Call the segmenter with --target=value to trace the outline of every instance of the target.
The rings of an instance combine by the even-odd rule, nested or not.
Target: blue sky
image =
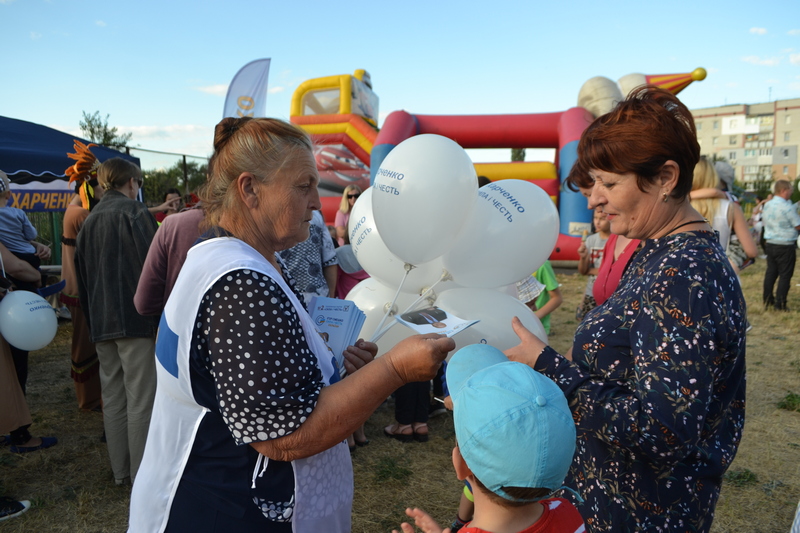
[[[686,88],[680,96],[690,108],[800,97],[800,1],[678,1],[667,3],[600,1],[439,1],[369,2],[216,0],[119,2],[88,0],[0,0],[0,114],[46,125],[77,134],[82,111],[110,114],[110,124],[133,134],[132,146],[204,156],[212,150],[213,127],[221,118],[226,87],[240,67],[254,59],[272,57],[267,115],[288,119],[292,92],[303,80],[366,69],[380,98],[381,117],[400,109],[422,114],[475,114],[552,112],[575,106],[582,83],[597,75],[615,80],[633,72],[648,74],[684,73],[703,66],[709,77]],[[507,152],[472,153],[476,161],[508,160]],[[145,169],[174,162],[137,153]]]

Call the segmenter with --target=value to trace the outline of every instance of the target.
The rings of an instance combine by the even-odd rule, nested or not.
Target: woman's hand
[[[402,341],[383,356],[388,358],[392,367],[404,383],[424,381],[433,379],[447,354],[455,348],[455,343],[452,339],[440,334],[428,334],[424,335],[415,335]]]
[[[522,324],[517,316],[512,319],[512,327],[514,331],[520,339],[520,344],[505,351],[504,353],[510,360],[523,363],[533,368],[537,361],[540,353],[548,346],[537,337]]]
[[[348,375],[352,374],[359,369],[374,360],[378,351],[378,347],[375,343],[369,342],[359,339],[354,345],[346,348],[343,353],[344,359],[344,365]]]

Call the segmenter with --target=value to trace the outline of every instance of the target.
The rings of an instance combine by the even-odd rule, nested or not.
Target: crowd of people
[[[450,532],[710,531],[723,475],[736,454],[744,426],[746,309],[737,274],[759,255],[755,236],[713,164],[701,156],[693,120],[687,108],[668,91],[642,86],[584,131],[567,185],[586,196],[595,231],[579,247],[579,273],[590,276],[575,316],[579,321],[571,349],[560,354],[513,319],[519,344],[503,353],[487,345],[467,346],[443,362],[456,343],[441,334],[413,335],[379,357],[377,345],[361,339],[334,358],[307,311],[314,296],[343,296],[365,275],[348,257],[347,219],[362,190],[347,186],[332,228],[319,215],[318,175],[309,135],[284,121],[264,118],[226,118],[216,126],[207,182],[194,209],[180,210],[180,193],[169,191],[156,212],[136,199],[143,182],[139,168],[119,157],[103,162],[77,181],[76,199],[66,212],[62,243],[64,292],[73,319],[72,370],[79,409],[101,410],[114,483],[132,486],[129,531],[350,531],[354,481],[350,455],[368,442],[363,424],[388,397],[395,396],[395,423],[383,429],[384,436],[404,442],[428,442],[428,418],[445,405],[453,411],[456,441],[452,456],[454,471],[465,487]],[[790,200],[792,184],[777,181],[773,198],[758,208],[767,262],[763,301],[767,307],[786,312],[800,219]],[[21,246],[36,237],[0,210],[2,254],[8,274],[36,284],[36,261],[45,251]],[[552,265],[548,262],[517,285],[519,296],[550,332],[549,315],[564,302]],[[36,451],[56,444],[54,439],[29,435],[30,415],[22,406],[13,417],[0,418],[18,451]],[[407,515],[426,533],[443,531],[425,511],[408,508]],[[25,511],[30,502],[0,499],[7,518]],[[16,368],[15,402],[24,404],[25,377]],[[2,378],[8,380],[10,353],[0,341]]]

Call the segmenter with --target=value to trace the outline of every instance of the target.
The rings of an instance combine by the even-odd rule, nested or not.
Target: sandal
[[[413,429],[411,425],[402,425],[398,423],[395,423],[384,428],[384,436],[398,440],[405,443],[410,442],[414,437]]]
[[[427,423],[413,423],[413,438],[418,442],[428,442],[429,438],[428,429]]]
[[[56,445],[58,441],[56,437],[40,437],[40,444],[31,446],[19,445],[13,445],[9,448],[11,453],[26,453],[48,448]]]

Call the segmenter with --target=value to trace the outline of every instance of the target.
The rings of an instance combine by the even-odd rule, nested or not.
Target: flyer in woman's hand
[[[365,319],[364,313],[351,301],[325,297],[314,297],[309,305],[310,314],[323,338],[338,360],[342,361],[343,350],[356,342]]]
[[[433,333],[439,333],[450,337],[480,321],[478,320],[465,320],[447,312],[437,307],[428,307],[426,308],[405,313],[397,317],[397,321],[409,327],[415,331],[422,334]]]

